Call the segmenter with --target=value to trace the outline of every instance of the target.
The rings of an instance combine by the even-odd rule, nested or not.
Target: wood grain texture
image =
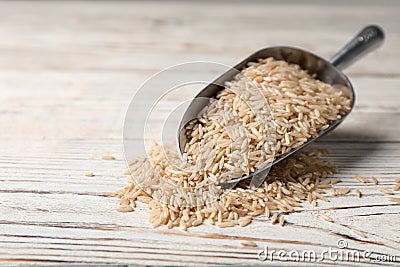
[[[354,175],[376,176],[383,187],[394,187],[394,178],[400,178],[400,67],[400,3],[396,1],[356,1],[296,2],[169,2],[86,1],[0,2],[0,265],[62,265],[66,264],[211,265],[262,265],[268,263],[257,260],[257,251],[267,245],[269,249],[314,250],[319,253],[330,247],[335,248],[339,238],[345,239],[350,249],[371,251],[376,255],[397,255],[397,265],[400,261],[400,206],[388,201],[387,196],[378,192],[376,186],[355,182]],[[232,65],[259,48],[282,44],[302,47],[328,58],[360,28],[369,23],[380,24],[386,30],[387,39],[383,47],[346,70],[358,92],[355,112],[336,130],[313,146],[331,150],[330,157],[340,169],[341,186],[350,186],[353,190],[348,196],[335,198],[316,207],[307,205],[286,217],[286,227],[273,226],[263,218],[257,218],[246,228],[221,229],[205,224],[185,232],[151,227],[147,222],[146,208],[141,204],[134,213],[117,213],[114,208],[118,201],[106,194],[125,185],[122,139],[122,131],[125,112],[132,96],[145,79],[166,67],[187,61],[206,60]],[[321,212],[335,219],[334,225],[317,218]],[[259,248],[241,246],[241,240],[255,241]],[[338,261],[322,261],[319,266],[343,265]],[[366,239],[354,234],[349,227],[366,232]],[[116,161],[101,161],[101,155],[115,155]],[[362,191],[363,196],[360,200],[354,195],[356,187]],[[284,265],[288,262],[276,260],[271,264]],[[94,171],[94,177],[83,176],[88,171]],[[172,106],[179,102],[170,98],[168,104]],[[290,262],[308,267],[309,263]],[[360,265],[356,261],[345,265]],[[374,262],[378,265],[394,263]]]

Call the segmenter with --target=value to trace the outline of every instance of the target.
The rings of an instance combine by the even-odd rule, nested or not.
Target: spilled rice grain
[[[352,228],[350,228],[353,233],[363,238],[367,238],[366,234],[363,232],[359,230]]]
[[[334,185],[341,182],[343,181],[339,178],[336,178],[331,180],[331,185]]]
[[[317,201],[315,199],[311,201],[311,205],[315,207],[317,207]]]
[[[107,155],[103,155],[102,158],[102,160],[115,160],[117,159],[113,156]]]
[[[134,210],[132,206],[128,205],[118,205],[116,209],[119,212],[130,212]]]
[[[398,183],[393,187],[393,191],[399,191],[400,189],[400,183]]]
[[[185,221],[181,219],[179,225],[179,227],[182,231],[186,231],[187,230],[187,226],[185,222],[183,222]]]
[[[349,187],[345,187],[337,189],[336,190],[336,195],[341,196],[345,195],[349,193],[351,191]]]
[[[370,181],[368,179],[361,176],[357,176],[359,175],[355,176],[355,179],[360,182],[363,183],[367,183]]]
[[[242,246],[249,247],[257,247],[257,244],[256,243],[252,241],[242,240],[241,243]]]
[[[284,226],[285,222],[285,219],[283,215],[281,215],[279,219],[279,224],[280,226]]]
[[[126,175],[130,175],[130,173],[129,168],[125,167],[123,170],[123,174]]]
[[[278,218],[279,214],[278,213],[274,213],[271,218],[271,224],[276,224],[278,222]]]
[[[251,223],[252,217],[250,216],[245,216],[247,217],[242,217],[239,219],[238,220],[238,224],[242,227],[246,226]]]
[[[267,205],[265,208],[265,215],[267,219],[271,216],[270,211],[270,210]]]
[[[394,193],[392,190],[384,188],[379,188],[378,191],[384,194],[391,195],[395,194]]]
[[[334,220],[330,217],[324,214],[320,214],[319,217],[323,220],[329,222],[331,222],[331,224]]]
[[[398,197],[389,197],[388,200],[392,202],[399,203],[400,203],[400,198]]]
[[[376,185],[379,183],[378,179],[376,177],[372,176],[371,178],[371,182]]]
[[[227,221],[223,222],[216,222],[216,225],[221,228],[231,227],[236,225],[238,224],[234,221]],[[250,223],[251,219],[250,221],[246,224]],[[241,226],[247,226],[245,225],[247,224],[243,225]]]

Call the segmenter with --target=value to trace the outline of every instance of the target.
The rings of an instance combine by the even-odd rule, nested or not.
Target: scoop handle
[[[377,48],[383,42],[384,38],[384,33],[381,27],[374,25],[369,25],[363,29],[349,42],[330,59],[330,62],[339,69],[343,69],[355,62],[359,58],[369,52]]]

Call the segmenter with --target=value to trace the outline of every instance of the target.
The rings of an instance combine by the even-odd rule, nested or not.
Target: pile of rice
[[[251,63],[230,81],[225,83],[225,88],[202,111],[198,119],[191,122],[186,126],[187,142],[182,162],[175,149],[154,144],[149,150],[146,158],[134,160],[130,165],[129,185],[114,193],[121,198],[117,211],[132,211],[135,207],[135,201],[147,203],[150,211],[149,221],[155,226],[166,225],[170,228],[177,226],[184,230],[189,227],[201,224],[206,220],[220,227],[244,226],[251,222],[252,217],[265,213],[267,217],[276,211],[286,213],[301,205],[306,200],[315,205],[318,199],[327,201],[324,190],[331,187],[331,182],[325,178],[337,170],[326,160],[321,158],[321,151],[316,151],[297,153],[273,166],[265,182],[259,188],[251,188],[248,183],[240,183],[232,190],[222,190],[219,184],[229,180],[247,175],[272,162],[277,157],[306,142],[350,110],[350,100],[334,90],[332,86],[316,79],[298,66],[284,61],[268,58]],[[272,223],[277,222],[278,212],[272,216]],[[279,224],[285,223],[282,216]]]

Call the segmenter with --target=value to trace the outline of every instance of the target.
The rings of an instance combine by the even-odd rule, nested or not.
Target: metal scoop
[[[319,132],[317,137],[309,140],[302,145],[293,149],[281,156],[277,158],[270,164],[246,176],[235,178],[220,184],[224,188],[229,188],[233,187],[239,182],[247,179],[252,178],[252,184],[256,186],[260,185],[265,179],[271,166],[303,148],[320,137],[336,128],[347,116],[351,111],[354,106],[355,100],[355,94],[352,85],[347,77],[341,70],[357,60],[360,57],[378,47],[384,41],[384,32],[379,26],[371,25],[363,29],[348,43],[328,61],[312,53],[298,48],[281,46],[262,49],[254,53],[235,66],[234,68],[222,75],[213,82],[204,88],[193,100],[186,111],[180,123],[178,134],[178,144],[180,153],[183,153],[187,139],[185,132],[185,125],[195,118],[199,113],[208,103],[207,99],[215,97],[220,90],[224,89],[223,85],[225,81],[229,81],[250,62],[254,62],[259,59],[271,57],[300,65],[301,68],[306,70],[311,74],[316,74],[316,78],[331,85],[335,85],[333,89],[342,91],[343,95],[349,98],[351,102],[350,105],[351,109],[339,119],[331,124],[327,129]]]

